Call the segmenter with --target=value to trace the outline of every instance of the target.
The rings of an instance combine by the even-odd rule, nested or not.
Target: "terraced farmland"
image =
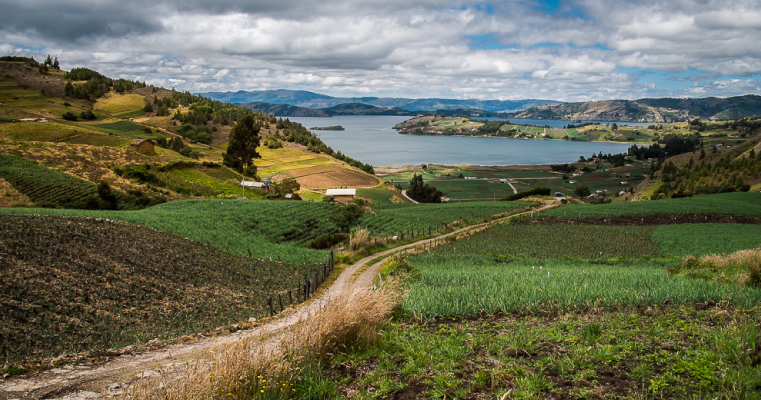
[[[90,200],[97,196],[96,185],[61,172],[39,166],[29,161],[6,155],[0,155],[0,175],[17,190],[39,206],[60,206],[68,208],[85,208]]]

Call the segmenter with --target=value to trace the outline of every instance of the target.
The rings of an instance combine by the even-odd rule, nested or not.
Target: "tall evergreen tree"
[[[256,176],[256,168],[253,163],[253,159],[261,157],[256,150],[260,143],[260,139],[259,132],[261,127],[256,121],[253,115],[249,114],[244,117],[230,130],[228,147],[226,152],[223,156],[223,163],[228,166],[250,176]]]

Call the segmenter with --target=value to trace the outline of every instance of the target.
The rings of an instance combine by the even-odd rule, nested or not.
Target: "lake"
[[[561,140],[529,140],[498,138],[402,135],[392,129],[393,125],[411,118],[392,116],[338,116],[329,118],[305,117],[289,117],[290,121],[298,122],[307,128],[340,125],[344,127],[345,131],[313,131],[325,143],[332,148],[362,162],[377,166],[394,166],[422,164],[467,165],[493,166],[554,164],[578,161],[579,156],[589,157],[600,152],[606,154],[625,153],[632,144],[589,142],[576,142]]]

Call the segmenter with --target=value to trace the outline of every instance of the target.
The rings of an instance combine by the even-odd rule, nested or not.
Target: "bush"
[[[80,114],[80,118],[84,119],[85,120],[94,120],[98,118],[96,116],[92,111],[88,110],[86,111],[82,111]]]
[[[381,267],[379,271],[380,274],[383,279],[387,279],[389,277],[397,277],[401,276],[405,278],[405,280],[416,280],[420,278],[420,272],[403,256],[397,255],[392,257],[385,263]]]
[[[537,195],[549,196],[551,192],[551,189],[546,187],[537,187],[527,191],[523,191],[506,196],[501,200],[508,201],[513,201],[532,196]]]
[[[77,117],[73,112],[69,111],[62,113],[62,118],[66,120],[73,121],[77,121],[78,118]]]
[[[347,239],[348,235],[345,233],[334,233],[332,234],[324,235],[314,239],[307,244],[308,247],[312,249],[328,249],[339,243],[343,242]]]

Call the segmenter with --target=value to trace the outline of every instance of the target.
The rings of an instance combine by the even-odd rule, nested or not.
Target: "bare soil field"
[[[362,172],[334,166],[318,166],[308,168],[296,169],[285,171],[289,174],[295,177],[298,183],[305,189],[310,189],[340,187],[353,187],[370,188],[378,185],[382,182],[375,177],[369,175]]]

